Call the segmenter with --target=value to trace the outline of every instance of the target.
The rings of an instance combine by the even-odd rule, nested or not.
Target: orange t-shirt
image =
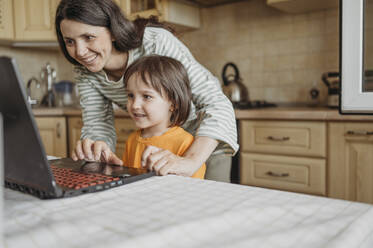
[[[123,161],[125,166],[139,168],[141,167],[141,157],[144,150],[148,145],[156,146],[157,147],[168,150],[173,153],[181,157],[194,141],[194,137],[190,133],[186,132],[183,128],[177,126],[171,128],[160,136],[155,136],[148,138],[141,138],[141,130],[138,130],[130,134],[130,135],[126,143],[126,147],[123,156]],[[199,178],[204,179],[206,169],[206,165],[204,163],[198,170],[198,171],[193,174],[192,178]]]

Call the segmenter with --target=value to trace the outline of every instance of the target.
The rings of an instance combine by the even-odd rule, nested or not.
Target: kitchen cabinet
[[[10,40],[13,39],[14,35],[13,24],[13,14],[12,16],[13,8],[13,4],[12,0],[0,0],[0,39]]]
[[[15,40],[20,41],[56,41],[56,38],[54,24],[55,13],[59,0],[14,0],[14,13]]]
[[[181,1],[169,0],[116,0],[116,1],[122,9],[128,19],[133,20],[139,16],[147,19],[150,15],[158,16],[159,20],[166,22],[172,26],[176,29],[181,31],[187,29],[195,29],[200,27],[200,17],[199,8],[195,5],[186,3]]]
[[[54,21],[55,13],[59,0],[0,0],[1,23],[0,26],[0,38],[2,41],[19,42],[33,42],[37,41],[45,42],[56,41],[56,38],[54,26]]]
[[[125,148],[125,144],[130,134],[131,133],[136,130],[136,126],[130,118],[120,117],[115,117],[115,126],[117,137],[116,151],[116,155],[120,158],[122,158],[124,149]],[[68,128],[69,150],[70,154],[77,142],[80,138],[81,134],[81,130],[83,123],[81,117],[68,117]]]
[[[320,10],[333,8],[337,8],[339,4],[338,5],[339,0],[311,0],[313,1],[307,0],[267,0],[267,5],[288,13],[303,13]]]
[[[41,139],[43,143],[46,154],[58,157],[67,157],[67,150],[66,119],[63,117],[36,117],[35,119],[38,127]]]
[[[136,130],[138,130],[137,129],[132,119],[128,118],[115,118],[115,126],[117,137],[116,152],[115,152],[117,156],[121,159],[123,155],[125,144],[130,134]]]
[[[346,123],[335,122],[330,122],[328,126],[329,137],[328,142],[328,148],[329,152],[328,159],[328,184],[329,182],[328,196],[348,200],[359,201],[373,204],[373,123],[345,122]]]
[[[70,157],[71,153],[75,147],[78,140],[80,140],[81,133],[81,129],[83,125],[82,118],[80,117],[69,117],[67,118],[68,128],[68,149],[69,155]]]
[[[322,195],[326,195],[326,123],[317,121],[300,121],[244,120],[240,122],[240,166],[241,184],[266,187],[270,188]]]

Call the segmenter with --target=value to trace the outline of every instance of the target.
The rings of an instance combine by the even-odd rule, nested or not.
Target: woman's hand
[[[118,158],[111,150],[107,144],[103,141],[94,141],[90,139],[83,139],[82,141],[78,140],[75,148],[72,152],[71,158],[75,161],[80,160],[98,161],[112,164],[123,165],[123,161]]]
[[[143,153],[142,158],[142,166],[147,168],[152,171],[154,170],[157,175],[161,175],[174,174],[184,176],[192,176],[195,172],[203,164],[196,164],[196,161],[188,158],[178,156],[167,150],[163,149],[153,146],[147,146]]]

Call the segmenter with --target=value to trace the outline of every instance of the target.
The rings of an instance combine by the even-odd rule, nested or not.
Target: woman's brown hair
[[[108,28],[115,41],[112,43],[115,49],[122,52],[126,52],[137,47],[141,46],[144,30],[146,26],[161,27],[171,31],[173,30],[166,25],[158,21],[157,17],[152,16],[148,19],[140,18],[132,22],[126,18],[117,4],[111,0],[61,0],[56,10],[55,25],[56,32],[59,44],[64,55],[70,63],[77,65],[81,65],[76,60],[69,55],[61,32],[60,25],[62,20],[66,19],[75,21],[94,26],[99,26]]]
[[[143,82],[157,91],[162,97],[166,97],[172,104],[173,110],[170,121],[171,122],[170,126],[180,126],[185,123],[189,115],[191,104],[191,98],[192,96],[187,72],[183,65],[178,61],[170,57],[155,55],[148,56],[144,56],[137,60],[129,66],[124,75],[124,86],[127,87],[128,80],[134,75],[140,76]]]

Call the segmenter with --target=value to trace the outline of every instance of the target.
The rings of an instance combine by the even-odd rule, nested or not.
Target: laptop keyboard
[[[71,189],[80,189],[88,187],[120,180],[120,177],[106,176],[106,175],[91,173],[93,174],[85,174],[73,171],[74,170],[66,168],[62,168],[52,165],[51,166],[52,172],[57,183],[61,186]]]

